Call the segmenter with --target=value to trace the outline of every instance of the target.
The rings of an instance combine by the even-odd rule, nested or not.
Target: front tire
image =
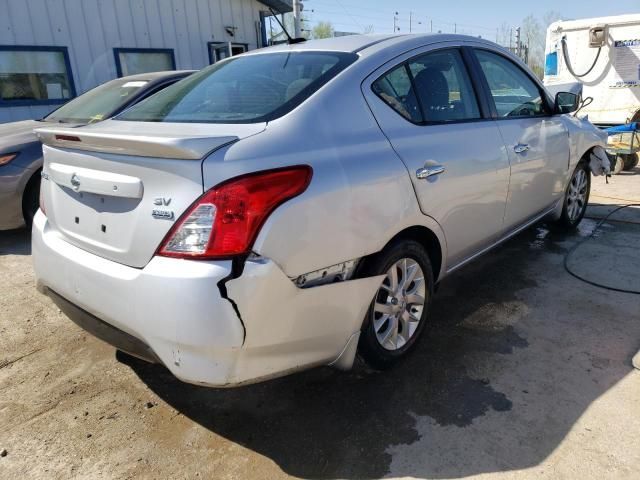
[[[586,211],[590,193],[591,177],[590,171],[587,162],[580,161],[573,173],[566,190],[565,193],[562,213],[556,224],[560,229],[568,231],[575,229],[583,218]]]
[[[359,355],[371,366],[378,369],[388,368],[408,355],[414,348],[417,341],[427,326],[429,313],[434,287],[433,273],[429,256],[421,244],[413,240],[398,240],[386,247],[382,252],[367,260],[360,274],[362,276],[386,275],[370,306],[363,323],[358,348]]]

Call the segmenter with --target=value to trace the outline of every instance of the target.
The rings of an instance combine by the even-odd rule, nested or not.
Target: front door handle
[[[514,146],[514,152],[518,154],[523,153],[529,150],[529,145],[527,144],[522,144],[520,143]]]
[[[425,179],[431,176],[437,175],[441,174],[445,172],[445,167],[440,165],[434,165],[430,166],[421,168],[416,171],[416,177],[419,179]]]

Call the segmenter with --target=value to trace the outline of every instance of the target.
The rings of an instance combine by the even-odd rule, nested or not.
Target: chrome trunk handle
[[[425,179],[431,176],[437,175],[441,174],[445,172],[445,167],[440,165],[434,165],[430,166],[421,168],[416,171],[416,177],[419,179]]]

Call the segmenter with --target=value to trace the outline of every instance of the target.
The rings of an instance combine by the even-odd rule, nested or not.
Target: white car
[[[353,36],[268,48],[219,62],[158,93],[111,120],[76,129],[49,127],[36,131],[45,145],[41,208],[33,225],[33,255],[39,290],[48,294],[72,320],[97,336],[134,355],[164,364],[178,379],[197,384],[229,387],[319,365],[350,368],[357,353],[378,369],[390,366],[410,352],[429,323],[434,287],[444,276],[531,224],[548,216],[565,228],[574,228],[584,215],[590,189],[589,153],[605,144],[602,132],[566,113],[576,109],[579,101],[573,94],[559,94],[554,103],[541,84],[519,60],[491,42],[465,36],[439,35]]]

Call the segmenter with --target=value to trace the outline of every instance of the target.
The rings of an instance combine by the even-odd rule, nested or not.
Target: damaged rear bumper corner
[[[317,365],[331,365],[343,369],[350,368],[355,356],[357,343],[362,323],[373,298],[383,279],[383,275],[320,285],[308,288],[298,288],[273,261],[264,258],[259,261],[247,261],[241,276],[226,283],[228,296],[236,303],[246,331],[246,336],[237,366],[238,377],[232,380],[241,383],[250,378],[266,378]]]
[[[218,283],[231,275],[231,262],[201,262],[155,257],[142,269],[132,268],[94,255],[68,243],[47,227],[46,217],[39,212],[34,222],[32,246],[37,283],[41,291],[53,292],[70,304],[68,316],[83,313],[78,318],[92,322],[83,328],[119,348],[147,359],[158,359],[178,378],[189,383],[219,387],[235,386],[285,374],[311,366],[332,364],[347,369],[352,362],[362,321],[383,276],[339,282],[302,289],[297,287],[274,262],[264,258],[261,262],[247,261],[241,276],[225,281],[227,299],[222,296]],[[96,325],[100,332],[91,332]]]

